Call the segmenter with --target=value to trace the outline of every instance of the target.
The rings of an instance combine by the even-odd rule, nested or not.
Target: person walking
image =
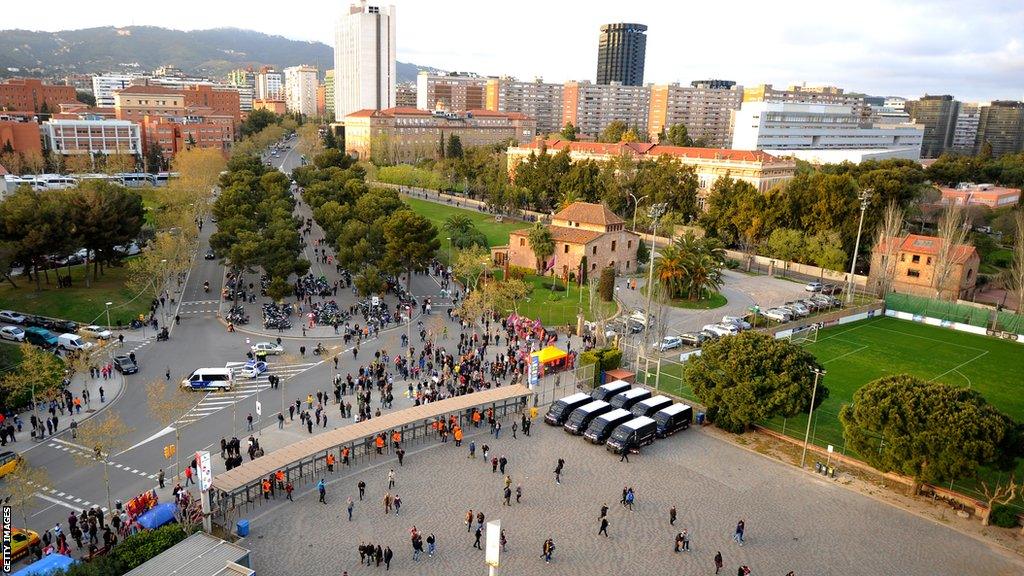
[[[541,557],[544,558],[546,563],[550,563],[551,559],[552,559],[555,546],[552,539],[548,538],[544,543],[542,547],[542,553]]]
[[[601,518],[600,528],[598,534],[603,534],[607,537],[609,537],[607,530],[609,523],[606,516]]]
[[[629,451],[628,447],[625,443],[620,450],[620,462],[624,462],[629,463],[628,455]]]
[[[504,489],[504,496],[502,505],[507,506],[511,506],[510,500],[512,493],[511,489],[507,485]]]
[[[521,502],[522,492],[522,488],[521,484],[517,484],[516,491],[516,500],[517,504]]]
[[[482,532],[481,528],[477,527],[475,531],[475,541],[473,546],[474,548],[482,550],[482,547],[480,543]]]
[[[670,508],[669,513],[670,525],[674,526],[677,516],[677,511],[675,506],[674,505]]]
[[[432,533],[428,535],[426,540],[427,544],[427,553],[429,557],[433,558],[436,548],[436,536]]]
[[[247,417],[247,431],[251,432],[254,430],[253,427],[253,417],[251,413],[249,413]]]
[[[322,477],[317,484],[317,488],[319,495],[319,502],[326,505],[326,488],[325,481]]]
[[[386,571],[390,571],[390,563],[393,557],[393,552],[389,546],[384,548],[383,553],[383,561],[386,567]],[[334,361],[337,362],[337,359]]]
[[[165,488],[165,473],[162,468],[159,470],[158,477],[158,483],[160,488],[163,489]]]
[[[388,488],[389,490],[394,488],[395,486],[395,471],[392,469],[390,469],[388,475]]]
[[[352,522],[352,516],[353,514],[354,504],[353,500],[350,495],[347,500],[347,508],[348,520]]]
[[[564,466],[565,461],[561,457],[557,461],[555,470],[554,471],[555,476],[556,484],[560,484],[560,477],[562,473]]]
[[[688,533],[688,529],[684,528],[681,533],[682,539],[682,551],[690,551],[690,537]]]
[[[471,440],[469,444],[469,453],[468,457],[474,459],[476,458],[475,452],[476,450],[475,441]]]
[[[675,537],[674,542],[674,552],[677,553],[682,549],[683,539],[683,535],[680,531]]]
[[[366,485],[364,481],[360,480],[357,485],[359,496],[359,500],[362,501],[364,496]]]
[[[393,499],[393,504],[396,516],[399,515],[402,502],[400,496],[396,494]]]
[[[606,517],[609,509],[608,505],[605,502],[600,509],[600,514],[599,518],[602,518]]]
[[[471,532],[472,521],[473,523],[474,514],[471,508],[467,513],[465,520],[465,523],[467,527],[467,533]]]
[[[741,518],[738,522],[735,529],[733,539],[742,547],[744,543],[745,522]]]
[[[185,486],[189,486],[190,484],[194,484],[192,468],[188,465],[185,469],[185,475],[186,479]]]
[[[626,495],[626,505],[628,509],[632,511],[635,498],[635,495],[632,488],[628,488]]]
[[[286,499],[293,502],[292,494],[294,490],[294,486],[289,480],[285,485]]]

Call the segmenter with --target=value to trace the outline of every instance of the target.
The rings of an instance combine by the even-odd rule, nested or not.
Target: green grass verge
[[[110,321],[116,325],[119,318],[125,324],[140,313],[147,312],[151,297],[144,295],[135,299],[136,293],[126,287],[125,282],[127,271],[125,267],[106,267],[103,274],[86,289],[84,278],[86,272],[84,264],[71,267],[72,288],[56,288],[56,271],[50,270],[51,284],[47,285],[43,277],[41,292],[36,290],[36,283],[22,276],[16,278],[17,290],[8,283],[0,284],[0,301],[3,307],[25,313],[72,320],[79,322],[94,322],[106,324],[105,302],[112,302]],[[60,268],[60,275],[67,275],[67,268]],[[93,273],[90,265],[89,274]]]
[[[716,292],[709,298],[704,298],[696,300],[691,300],[683,298],[672,298],[668,303],[672,306],[677,308],[701,310],[709,310],[719,308],[729,303],[726,297],[720,293]],[[646,285],[640,288],[641,293],[646,296]]]
[[[517,305],[518,314],[539,320],[546,326],[576,326],[577,315],[582,308],[585,320],[593,320],[593,315],[590,310],[590,290],[588,286],[581,287],[571,282],[568,287],[559,279],[555,280],[556,289],[552,291],[552,278],[529,275],[522,280],[532,288],[531,293]],[[605,316],[611,316],[617,307],[614,302],[603,302],[599,304]],[[503,276],[503,271],[497,268],[494,272],[495,278],[500,280]]]
[[[409,205],[412,210],[430,220],[438,229],[438,236],[442,243],[442,248],[438,256],[446,261],[449,247],[446,240],[447,236],[443,229],[443,224],[446,218],[454,214],[466,215],[485,236],[490,247],[507,245],[510,232],[530,226],[526,223],[506,218],[501,222],[497,222],[494,215],[415,198],[403,196],[403,200]]]

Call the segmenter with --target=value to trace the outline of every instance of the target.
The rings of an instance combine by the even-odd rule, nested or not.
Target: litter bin
[[[705,420],[705,413],[701,412],[698,412],[697,417],[697,424],[699,425],[703,425]]]
[[[239,537],[247,537],[249,534],[249,521],[245,519],[238,521],[236,527],[236,532]]]

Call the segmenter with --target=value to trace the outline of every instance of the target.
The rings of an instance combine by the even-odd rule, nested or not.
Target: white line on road
[[[58,505],[68,508],[76,512],[80,511],[80,507],[74,506],[62,500],[48,496],[42,494],[37,492],[35,496],[39,498],[52,503]]]

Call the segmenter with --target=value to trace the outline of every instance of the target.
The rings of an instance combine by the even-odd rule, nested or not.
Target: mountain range
[[[269,65],[278,69],[299,64],[313,65],[322,71],[333,66],[333,47],[320,42],[299,41],[243,29],[227,28],[187,31],[148,26],[103,27],[51,32],[20,30],[0,30],[0,77],[25,76],[59,78],[69,74],[116,72],[148,72],[165,65],[174,65],[190,75],[224,78],[229,71],[240,67]],[[434,68],[397,62],[398,82],[414,82],[419,71],[443,72]]]

